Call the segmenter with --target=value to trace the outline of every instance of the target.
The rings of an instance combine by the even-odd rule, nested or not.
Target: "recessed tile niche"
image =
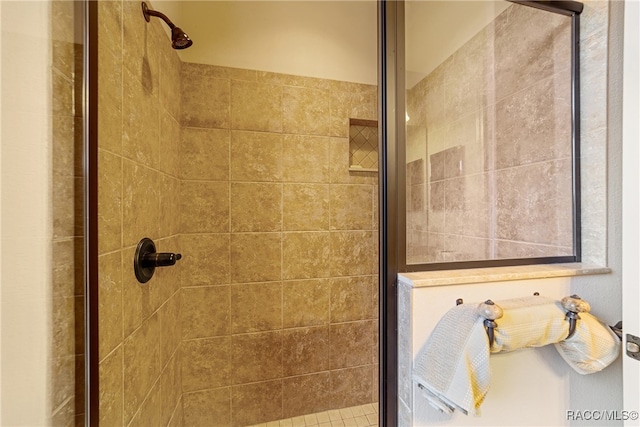
[[[349,119],[349,171],[378,172],[378,126],[377,121],[358,119]]]

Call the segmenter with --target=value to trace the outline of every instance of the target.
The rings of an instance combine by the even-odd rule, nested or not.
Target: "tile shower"
[[[409,263],[418,263],[572,255],[572,189],[570,73],[570,19],[564,16],[513,4],[429,74],[407,90],[407,257]]]
[[[377,244],[377,173],[349,170],[349,119],[377,120],[377,87],[369,85],[180,62],[159,22],[145,23],[137,1],[99,2],[100,39],[99,153],[100,307],[100,413],[102,425],[249,425],[371,403],[377,401]],[[141,237],[153,237],[160,251],[180,252],[184,256],[175,267],[157,271],[153,279],[143,286],[137,283],[131,267],[135,246]]]

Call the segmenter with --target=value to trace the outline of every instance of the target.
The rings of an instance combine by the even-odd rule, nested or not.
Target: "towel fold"
[[[553,343],[561,356],[577,373],[584,374],[598,372],[614,361],[620,353],[620,343],[617,337],[610,329],[589,313],[581,313],[575,333],[570,339],[566,339],[569,331],[569,322],[565,320],[566,312],[559,302],[539,296],[497,301],[504,311],[503,317],[497,320],[498,326],[495,331],[495,341],[491,350],[483,323],[484,319],[477,315],[477,304],[463,304],[452,308],[439,321],[414,361],[413,379],[424,392],[425,396],[431,405],[443,412],[450,413],[457,409],[465,414],[479,415],[479,409],[489,389],[490,383],[489,353],[508,352],[524,348],[542,346]]]

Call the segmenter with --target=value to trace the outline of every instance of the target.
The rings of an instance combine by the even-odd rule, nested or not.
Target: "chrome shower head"
[[[172,33],[172,47],[175,49],[185,49],[189,47],[194,43],[192,41],[189,37],[181,28],[175,26],[167,16],[160,12],[149,9],[146,3],[142,1],[142,10],[146,21],[150,23],[150,17],[153,16],[161,18],[170,28]]]

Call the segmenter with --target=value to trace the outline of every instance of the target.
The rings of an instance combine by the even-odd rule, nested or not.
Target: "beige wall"
[[[412,185],[408,186],[409,262],[428,262],[572,255],[571,142],[570,67],[571,21],[568,17],[518,5],[512,5],[408,92],[408,153],[425,148],[423,166],[413,162],[408,170]],[[518,37],[518,33],[526,33],[528,37]]]
[[[182,286],[183,381],[185,425],[244,425],[377,401],[377,174],[349,172],[348,118],[377,119],[376,86],[185,63],[183,67],[181,178]]]
[[[180,138],[179,112],[180,88],[179,76],[181,64],[158,20],[147,23],[143,17],[139,1],[107,1],[99,3],[99,159],[99,239],[100,421],[103,426],[128,425],[180,425],[182,420],[179,348],[180,341],[179,320],[180,296],[178,267],[157,270],[155,276],[145,284],[138,283],[132,269],[135,246],[142,237],[153,238],[160,252],[179,252],[178,145]]]
[[[49,423],[53,409],[50,394],[52,390],[51,342],[52,336],[51,306],[52,240],[52,167],[50,154],[52,149],[52,129],[50,117],[52,110],[51,70],[49,61],[51,53],[51,6],[45,2],[0,2],[2,96],[1,109],[2,143],[0,147],[1,164],[0,211],[2,237],[0,265],[0,281],[1,291],[0,308],[2,332],[0,336],[1,376],[0,425],[45,425]]]

